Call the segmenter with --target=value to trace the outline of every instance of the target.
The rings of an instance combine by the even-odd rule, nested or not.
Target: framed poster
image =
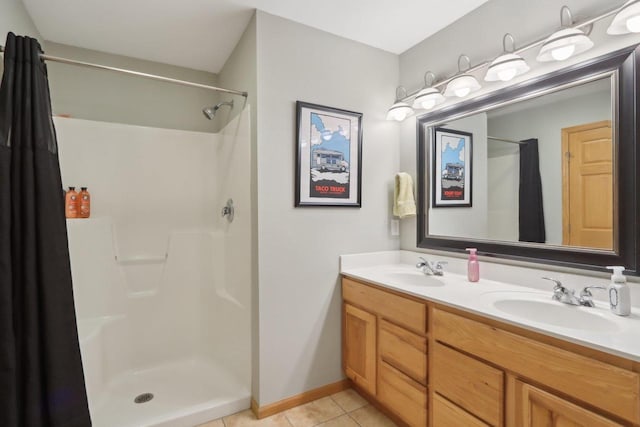
[[[296,145],[297,149],[295,191],[295,206],[334,206],[357,207],[361,206],[362,114],[334,108],[297,101],[297,120]]]
[[[442,128],[434,128],[432,157],[433,161],[432,176],[432,207],[472,207],[472,133]]]

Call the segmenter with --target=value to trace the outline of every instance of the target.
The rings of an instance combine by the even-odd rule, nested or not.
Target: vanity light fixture
[[[406,98],[407,94],[406,90],[403,86],[399,86],[396,90],[396,101],[389,109],[386,116],[386,120],[391,120],[402,121],[408,117],[412,116],[414,112],[410,105],[402,101],[402,99]]]
[[[630,0],[622,6],[618,13],[615,16],[611,24],[607,30],[607,34],[612,35],[618,35],[632,33],[640,33],[640,0]]]
[[[594,45],[593,41],[581,30],[577,28],[571,28],[573,21],[571,11],[567,6],[563,6],[561,10],[561,21],[562,29],[554,33],[545,40],[537,57],[538,62],[562,61],[591,49]],[[567,16],[568,24],[564,23]]]
[[[515,49],[515,42],[514,37],[508,33],[503,37],[503,53],[490,64],[484,79],[486,81],[501,81],[506,82],[511,80],[517,76],[524,74],[530,70],[530,68],[526,62],[521,56],[514,53]],[[511,40],[511,50],[507,50],[507,40]]]
[[[448,84],[444,92],[444,96],[449,97],[454,97],[463,98],[471,93],[480,89],[481,85],[473,75],[467,73],[463,73],[461,63],[463,59],[466,60],[467,64],[465,71],[470,70],[471,66],[469,57],[465,55],[460,55],[458,62],[458,73]]]
[[[443,103],[446,99],[439,90],[433,87],[435,76],[430,70],[424,74],[425,87],[416,95],[413,105],[413,109],[420,109],[429,110]]]

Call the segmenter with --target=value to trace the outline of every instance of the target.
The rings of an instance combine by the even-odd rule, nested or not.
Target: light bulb
[[[506,68],[508,69],[501,70],[497,72],[497,75],[500,80],[504,82],[512,80],[517,74],[517,70],[514,68]]]
[[[456,96],[462,98],[466,96],[470,93],[471,89],[468,87],[463,87],[461,88],[455,89],[454,92]]]
[[[555,61],[562,61],[567,59],[573,55],[575,51],[576,48],[574,44],[570,44],[565,46],[554,49],[551,51],[551,55]]]
[[[404,111],[398,110],[399,111],[395,111],[392,116],[393,119],[398,121],[402,121],[406,118],[406,114]]]
[[[387,120],[391,120],[402,121],[410,116],[414,115],[414,110],[407,104],[401,101],[398,101],[388,110],[386,118]]]
[[[640,15],[629,18],[626,22],[626,26],[628,30],[634,33],[640,33]]]
[[[421,107],[424,109],[428,110],[433,108],[434,106],[435,108],[436,103],[435,99],[426,99],[421,102]]]

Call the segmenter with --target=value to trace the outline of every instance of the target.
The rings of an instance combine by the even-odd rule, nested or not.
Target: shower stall
[[[94,427],[193,426],[249,407],[251,383],[251,253],[250,140],[250,113],[248,107],[217,134],[135,126],[58,117],[54,119],[57,131],[63,182],[65,186],[88,186],[92,196],[91,219],[67,219],[75,300],[82,357],[92,418]],[[235,215],[222,216],[221,211],[229,199],[233,199]]]

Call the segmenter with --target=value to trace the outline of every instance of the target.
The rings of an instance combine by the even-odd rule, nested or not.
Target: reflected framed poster
[[[328,206],[361,207],[362,113],[297,101],[296,142],[296,151],[295,206]]]
[[[432,174],[432,207],[472,207],[472,141],[473,137],[471,133],[456,130],[441,128],[434,128],[432,157],[433,161]]]

